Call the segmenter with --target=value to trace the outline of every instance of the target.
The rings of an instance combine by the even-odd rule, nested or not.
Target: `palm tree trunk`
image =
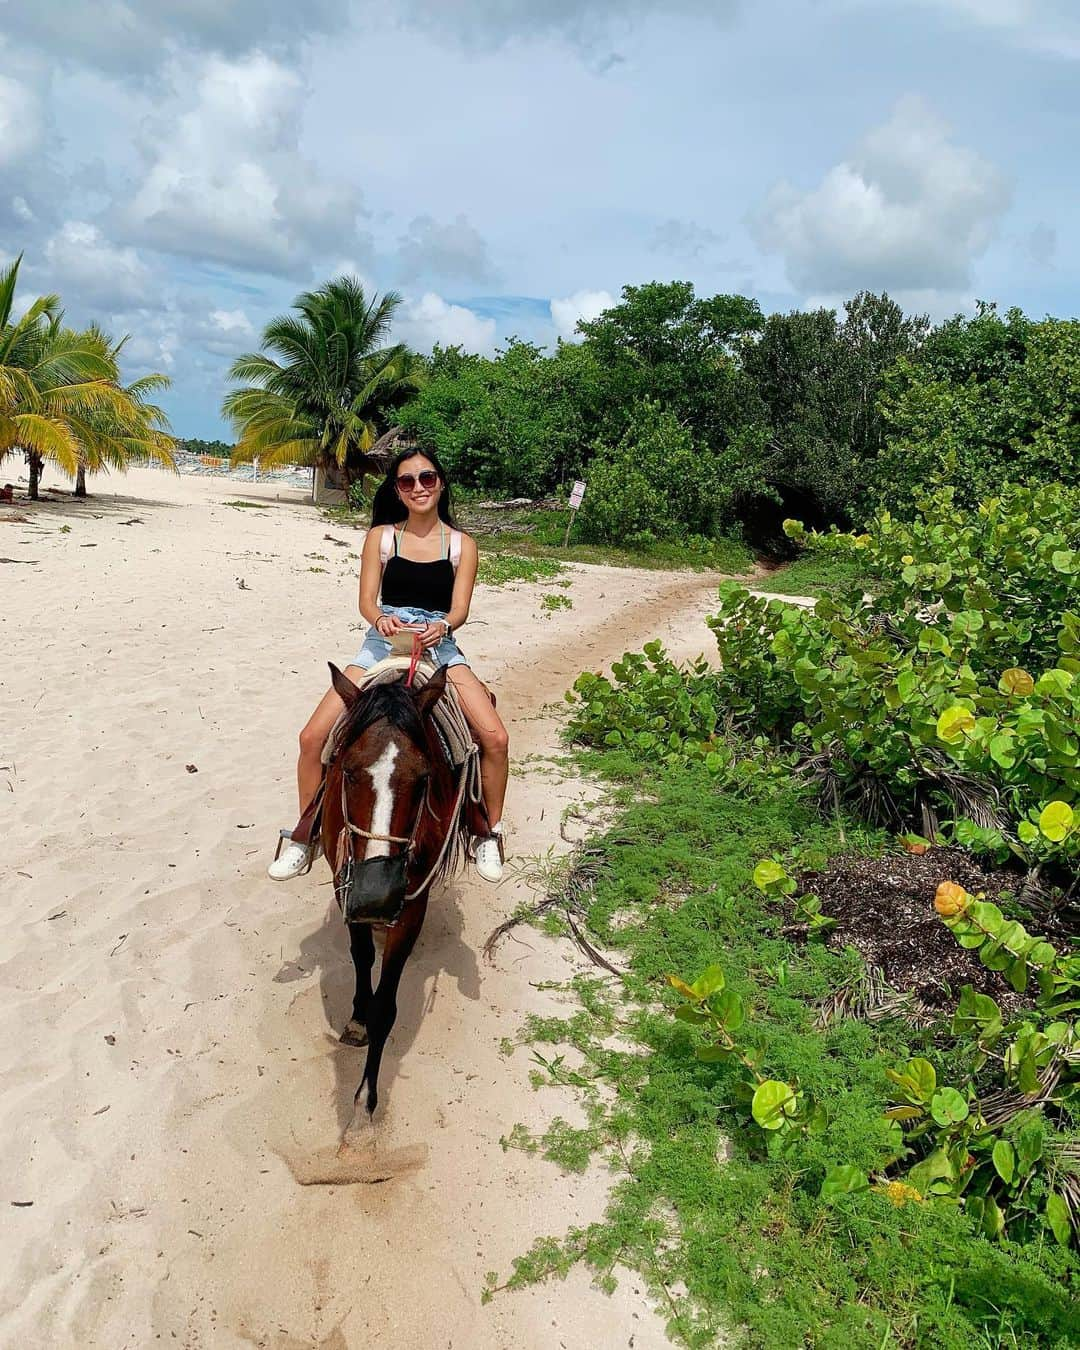
[[[28,496],[30,500],[35,501],[39,500],[39,484],[43,462],[42,457],[34,452],[28,452],[29,482]]]
[[[85,466],[80,464],[78,467],[74,492],[74,497],[87,497],[86,480],[86,473]]]

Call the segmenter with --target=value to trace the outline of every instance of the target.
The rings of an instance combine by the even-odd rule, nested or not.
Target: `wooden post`
[[[568,547],[570,532],[585,493],[586,486],[585,482],[578,480],[574,484],[569,500],[570,514],[564,539],[564,549]]]

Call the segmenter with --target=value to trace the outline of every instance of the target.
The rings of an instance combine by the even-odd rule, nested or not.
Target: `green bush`
[[[956,318],[935,329],[917,354],[902,357],[881,379],[879,401],[888,440],[874,470],[879,498],[901,514],[910,514],[914,500],[930,487],[946,482],[957,485],[959,499],[970,506],[996,491],[1003,479],[1014,475],[1029,483],[1075,482],[1080,464],[1080,424],[1075,413],[1080,382],[1080,321],[1048,319],[1036,324],[1014,308],[1002,317],[993,305],[983,304],[974,318]]]
[[[617,543],[638,536],[660,538],[689,533],[706,536],[714,535],[727,501],[719,461],[708,451],[697,446],[689,430],[676,417],[656,403],[644,401],[637,406],[626,432],[614,448],[600,448],[589,467],[589,488],[580,513],[581,535],[588,542]]]

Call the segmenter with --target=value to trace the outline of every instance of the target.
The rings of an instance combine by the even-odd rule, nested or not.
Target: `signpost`
[[[570,531],[585,494],[586,488],[585,482],[579,480],[574,483],[569,500],[570,512],[570,518],[568,522],[564,542],[564,548],[568,546]]]

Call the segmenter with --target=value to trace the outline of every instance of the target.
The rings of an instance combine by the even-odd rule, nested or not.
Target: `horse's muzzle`
[[[367,859],[349,859],[335,878],[335,893],[346,923],[368,924],[394,923],[400,916],[405,903],[408,853],[403,851],[391,857],[384,856]]]

